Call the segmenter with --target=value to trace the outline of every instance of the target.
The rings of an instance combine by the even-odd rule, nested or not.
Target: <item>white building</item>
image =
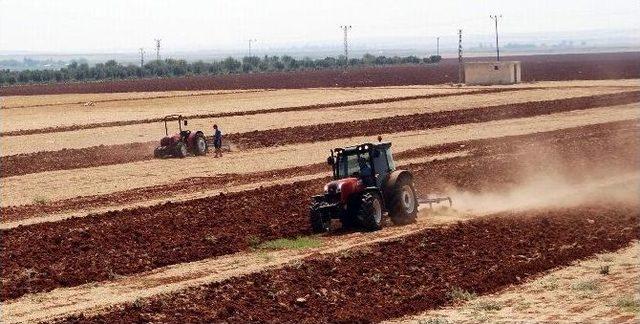
[[[485,85],[508,84],[513,84],[521,82],[521,63],[518,61],[500,61],[496,62],[464,62],[464,71],[465,83],[469,85]]]

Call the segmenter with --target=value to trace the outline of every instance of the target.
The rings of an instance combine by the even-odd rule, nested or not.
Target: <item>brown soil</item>
[[[631,246],[613,253],[601,254],[593,258],[560,269],[556,269],[540,277],[520,285],[515,285],[497,293],[483,296],[468,302],[458,304],[441,309],[435,309],[419,315],[393,320],[385,324],[399,323],[414,324],[438,320],[453,323],[503,322],[556,323],[638,323],[640,313],[637,306],[640,301],[636,285],[629,283],[638,283],[640,279],[640,243],[636,240]],[[609,274],[600,274],[602,267],[608,267]],[[492,308],[488,308],[484,305],[496,305]]]
[[[330,108],[383,103],[422,99],[436,98],[472,94],[480,94],[495,93],[511,91],[519,91],[523,88],[499,88],[497,89],[486,89],[470,91],[463,91],[450,93],[417,95],[396,97],[390,98],[370,99],[356,100],[333,103],[324,103],[300,106],[284,107],[239,111],[234,111],[218,113],[183,115],[186,119],[195,119],[216,118],[236,116],[244,116],[271,113],[277,113],[295,111],[316,110]],[[26,135],[73,131],[77,130],[107,127],[113,127],[148,123],[163,122],[163,117],[153,118],[93,123],[78,125],[60,126],[32,129],[0,132],[0,136],[22,136]],[[541,89],[533,87],[525,89]]]
[[[245,148],[253,148],[274,146],[294,143],[323,141],[341,138],[435,128],[458,124],[477,123],[493,120],[520,118],[554,113],[573,110],[581,110],[599,107],[626,104],[640,102],[640,91],[631,91],[626,93],[602,95],[505,105],[455,110],[378,119],[337,123],[284,128],[240,134],[230,134],[226,137],[236,145]],[[339,129],[341,132],[330,132],[326,129]]]
[[[226,135],[227,140],[244,149],[327,140],[357,136],[374,135],[386,133],[444,127],[450,125],[535,116],[573,110],[581,110],[604,106],[621,105],[640,101],[640,91],[631,91],[623,93],[514,104],[410,115],[368,120],[284,128]],[[42,152],[0,157],[0,174],[4,177],[56,170],[62,170],[139,161],[153,159],[152,151],[157,142],[104,146],[81,149],[72,149],[50,152]],[[327,132],[326,129],[341,129],[341,132]],[[123,152],[122,156],[113,152]]]
[[[39,224],[0,231],[3,238],[0,252],[2,264],[2,300],[18,297],[26,293],[50,290],[57,287],[68,287],[148,270],[171,264],[194,261],[247,249],[253,243],[283,237],[290,237],[309,234],[306,199],[291,199],[291,197],[308,197],[320,191],[326,178],[188,201],[107,213],[93,216]],[[517,184],[521,177],[516,170],[522,170],[523,152],[514,153],[513,148],[525,146],[530,153],[551,148],[563,153],[556,158],[570,177],[578,179],[587,170],[616,167],[636,172],[638,163],[637,151],[627,149],[637,146],[637,128],[629,132],[600,126],[605,135],[596,131],[588,135],[576,132],[565,134],[558,132],[542,141],[524,141],[513,139],[483,153],[481,148],[471,156],[410,167],[416,175],[416,188],[422,194],[453,186],[461,189],[475,191],[504,188]],[[543,163],[534,156],[528,163],[541,174],[555,170],[559,167]],[[600,159],[585,158],[585,152],[596,152]]]
[[[140,188],[102,195],[86,196],[50,202],[18,206],[4,207],[0,208],[3,222],[16,221],[50,214],[83,210],[100,207],[115,206],[136,202],[164,197],[169,193],[173,196],[188,194],[198,190],[216,188],[222,188],[232,185],[240,185],[297,176],[314,174],[331,171],[324,163],[315,164],[263,172],[256,172],[241,174],[225,174],[214,176],[189,178],[173,183]],[[633,136],[640,136],[640,126],[637,121],[623,121],[596,125],[592,125],[535,134],[531,134],[507,137],[456,142],[433,146],[428,146],[405,151],[395,154],[395,158],[399,161],[428,156],[465,151],[471,151],[473,155],[478,156],[482,155],[489,156],[503,152],[514,154],[526,143],[538,143],[557,140],[561,138],[575,138],[590,134],[585,140],[600,137],[607,141],[607,145],[617,146],[616,142],[632,142]],[[611,135],[613,129],[617,130],[617,135]],[[595,144],[589,147],[600,148],[599,144]],[[447,165],[447,160],[436,164]],[[629,156],[620,161],[630,160]],[[454,179],[450,175],[444,179]],[[462,182],[461,187],[469,186]],[[464,168],[474,168],[470,165]]]
[[[95,322],[155,322],[194,321],[217,322],[374,322],[420,312],[454,302],[451,292],[456,288],[480,294],[491,293],[512,284],[517,284],[535,274],[602,252],[620,249],[640,237],[638,205],[624,206],[603,205],[571,209],[541,210],[524,213],[504,213],[490,218],[474,220],[444,228],[428,229],[417,234],[336,255],[319,256],[291,266],[235,278],[119,307],[112,308],[110,312],[93,317],[71,316],[62,321],[72,323]]]
[[[331,87],[391,86],[408,85],[441,84],[457,81],[457,59],[445,59],[437,65],[396,66],[334,70],[306,71],[287,73],[263,73],[217,76],[200,76],[176,78],[94,82],[34,85],[24,85],[5,87],[0,87],[0,96],[72,93],[134,92],[146,91],[250,89],[288,89]],[[528,81],[557,80],[571,80],[620,79],[637,78],[640,74],[637,64],[640,54],[635,51],[625,53],[607,53],[509,56],[509,60],[518,60],[522,62],[523,80]],[[494,58],[474,58],[474,60],[491,60]]]

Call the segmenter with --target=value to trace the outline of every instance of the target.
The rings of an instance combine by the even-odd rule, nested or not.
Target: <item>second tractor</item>
[[[187,127],[188,121],[181,115],[168,115],[163,118],[165,129],[165,137],[161,138],[160,145],[154,151],[154,156],[157,158],[174,157],[183,158],[189,155],[193,155],[197,156],[204,155],[208,152],[208,147],[204,133],[201,131],[197,131],[183,130],[183,126]],[[171,135],[169,135],[168,126],[168,122],[173,120],[177,120],[178,124],[179,132]]]

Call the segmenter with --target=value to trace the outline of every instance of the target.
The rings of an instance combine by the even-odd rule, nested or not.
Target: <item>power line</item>
[[[248,56],[251,57],[252,55],[252,43],[258,41],[255,39],[249,39],[248,42]]]
[[[490,18],[494,20],[495,24],[496,43],[496,49],[497,61],[500,61],[499,45],[498,30],[498,19],[503,17],[501,16],[503,15],[490,15]]]
[[[161,39],[155,39],[156,45],[156,59],[159,60],[161,59],[160,55]]]
[[[144,65],[144,48],[139,48],[140,58],[140,67],[142,68]]]
[[[348,43],[348,31],[353,27],[350,25],[342,25],[339,27],[343,30],[344,36],[344,53],[346,62],[346,66],[348,66],[349,62],[348,55],[349,48]]]
[[[460,84],[464,83],[464,77],[463,58],[462,37],[462,29],[459,29],[458,32],[459,39],[458,40],[458,50],[459,70],[459,82]]]

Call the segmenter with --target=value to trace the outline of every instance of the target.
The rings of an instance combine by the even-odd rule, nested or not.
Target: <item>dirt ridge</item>
[[[72,211],[92,207],[121,205],[129,202],[162,197],[168,192],[177,193],[183,192],[187,193],[199,188],[208,188],[223,187],[231,184],[235,185],[261,181],[270,179],[314,174],[329,170],[323,162],[315,164],[263,172],[243,174],[229,174],[207,177],[188,178],[175,183],[134,189],[109,194],[92,196],[85,196],[51,202],[18,206],[0,207],[3,222],[25,219],[40,215]],[[462,150],[472,150],[476,155],[495,150],[506,142],[517,147],[531,142],[542,141],[559,136],[581,136],[586,133],[606,136],[609,129],[618,129],[631,134],[640,132],[640,125],[636,119],[632,121],[626,121],[584,126],[541,133],[457,142],[431,146],[422,147],[396,153],[395,158],[399,161],[418,157],[456,152]]]
[[[183,117],[189,119],[202,119],[254,115],[283,112],[313,110],[331,108],[359,105],[376,104],[411,100],[436,98],[454,96],[495,93],[512,91],[533,90],[542,89],[539,87],[533,87],[531,88],[514,88],[492,89],[484,89],[475,91],[420,95],[405,96],[389,98],[369,99],[356,100],[340,102],[306,105],[242,111],[234,111],[218,113],[184,115]],[[164,121],[162,117],[152,118],[120,121],[93,123],[79,125],[59,126],[37,129],[19,130],[4,132],[0,132],[0,136],[20,136],[38,134],[64,132],[97,128],[124,126],[149,123],[160,122]],[[112,101],[119,101],[122,99],[115,99]]]
[[[513,104],[409,115],[359,121],[292,127],[260,131],[227,134],[226,139],[245,149],[267,147],[279,145],[319,141],[357,136],[375,135],[394,132],[444,127],[457,124],[473,123],[514,118],[520,118],[553,113],[640,102],[640,91],[628,91],[621,93]],[[57,170],[63,170],[126,163],[153,159],[152,151],[156,144],[155,142],[102,146],[88,148],[41,152],[0,157],[0,176],[5,177]],[[332,128],[343,129],[339,133],[325,131]],[[122,156],[112,153],[123,152]]]
[[[80,315],[68,317],[60,321],[71,323],[98,322],[153,322],[157,321],[254,322],[375,322],[417,313],[454,302],[451,292],[455,288],[480,294],[491,293],[512,284],[518,284],[535,274],[604,252],[614,251],[628,245],[632,240],[640,238],[639,212],[637,206],[588,206],[572,209],[540,210],[522,213],[504,213],[488,218],[473,220],[446,227],[430,229],[389,242],[384,242],[340,254],[312,257],[294,265],[238,277],[122,306],[112,307],[109,312],[91,317]]]
[[[53,223],[42,223],[0,231],[3,238],[0,248],[2,287],[2,300],[12,299],[28,293],[48,291],[57,287],[67,287],[108,279],[115,276],[137,273],[172,264],[194,261],[241,251],[259,242],[285,237],[293,237],[310,233],[307,215],[309,202],[305,199],[292,200],[291,197],[307,197],[320,192],[328,177],[284,185],[280,185],[182,202],[115,211],[89,217],[67,219]],[[518,185],[520,165],[523,159],[514,142],[504,142],[492,149],[469,156],[408,166],[414,173],[417,192],[424,194],[451,186],[472,192],[505,189]],[[564,164],[563,173],[569,175],[582,169],[595,169],[602,166],[635,167],[637,163],[637,151],[625,149],[637,144],[637,132],[624,133],[615,128],[609,130],[613,136],[601,135],[551,138],[539,145],[543,147],[556,146],[565,154],[558,157]],[[558,167],[532,161],[532,166],[541,174]],[[584,160],[585,154],[598,154],[603,158]],[[533,142],[527,145],[532,150],[537,150]]]

